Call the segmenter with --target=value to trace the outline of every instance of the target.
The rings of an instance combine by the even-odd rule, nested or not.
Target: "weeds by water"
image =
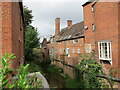
[[[50,64],[47,69],[48,69],[48,71],[53,73],[58,74],[62,73],[62,69],[57,67],[54,65],[52,65]]]
[[[63,74],[63,70],[62,69],[57,67],[58,66],[52,65],[50,64],[48,67],[48,71],[52,73],[61,75],[64,79],[65,80],[65,84],[66,88],[80,88],[80,84],[77,80],[70,78],[71,77],[67,74]]]

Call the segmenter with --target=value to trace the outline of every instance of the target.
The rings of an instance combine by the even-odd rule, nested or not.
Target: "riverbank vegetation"
[[[107,75],[105,71],[104,73],[102,66],[94,59],[90,56],[86,55],[82,55],[79,64],[74,67],[74,75],[75,75],[74,79],[70,78],[70,76],[66,74],[60,73],[58,74],[64,77],[65,79],[66,84],[65,82],[65,84],[67,88],[113,88],[114,85],[118,83],[111,79],[113,77],[114,78],[115,78],[118,72],[116,69],[110,68],[110,70],[108,74]],[[53,69],[57,67],[55,66],[56,65],[52,65],[53,67],[49,70],[53,72],[53,73],[57,71],[55,70]],[[111,78],[105,78],[97,77],[101,75],[106,76],[110,76]],[[60,69],[58,68],[58,66],[57,69]],[[56,70],[58,71],[60,70],[58,70]]]

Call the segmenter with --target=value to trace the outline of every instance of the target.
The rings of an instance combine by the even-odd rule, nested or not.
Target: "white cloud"
[[[83,11],[82,4],[86,1],[80,0],[82,1],[78,0],[75,0],[75,1],[71,0],[72,1],[74,2],[70,3],[72,2],[64,2],[62,1],[58,3],[59,2],[54,2],[54,4],[49,2],[47,2],[49,0],[45,0],[46,1],[45,3],[44,0],[43,0],[40,1],[44,1],[42,2],[30,2],[31,1],[29,0],[29,2],[25,2],[24,1],[24,5],[29,6],[27,7],[33,11],[33,16],[34,16],[33,20],[34,20],[32,24],[33,25],[38,28],[38,30],[40,34],[41,35],[45,35],[43,36],[49,37],[50,35],[54,35],[55,25],[55,19],[56,17],[60,17],[61,19],[61,28],[67,27],[66,26],[67,24],[66,23],[68,19],[72,19],[73,20],[73,24],[79,22],[83,20]],[[80,3],[76,2],[76,1],[80,1],[78,2]],[[59,1],[59,0],[55,0],[57,1]],[[54,1],[56,1],[54,0],[52,0]]]

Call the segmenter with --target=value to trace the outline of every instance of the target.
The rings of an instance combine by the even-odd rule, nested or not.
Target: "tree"
[[[31,24],[33,20],[31,19],[33,19],[32,10],[29,10],[28,7],[24,6],[23,12],[24,16],[24,20],[25,18],[24,23],[25,21],[24,25],[25,23],[25,28],[26,28]]]
[[[39,36],[38,35],[37,28],[36,30],[33,26],[29,26],[25,29],[27,29],[27,31],[25,31],[25,54],[26,60],[30,60],[34,59],[33,48],[36,48],[40,46],[39,40],[41,39],[37,37]]]
[[[29,10],[28,7],[24,6],[24,10],[23,8],[24,13],[24,17],[25,21],[24,19],[25,25],[25,59],[28,60],[32,60],[36,57],[35,56],[33,53],[33,48],[38,48],[40,45],[39,40],[41,39],[38,37],[38,33],[36,28],[31,25],[29,24],[31,24],[33,20],[31,19],[33,19],[32,10]]]

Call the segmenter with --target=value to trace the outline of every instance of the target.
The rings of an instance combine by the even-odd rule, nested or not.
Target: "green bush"
[[[54,65],[49,65],[48,67],[48,71],[49,71],[53,73],[58,74],[62,73],[62,69],[57,67]]]
[[[42,87],[41,82],[42,81],[38,82],[35,80],[37,80],[36,77],[34,77],[28,78],[28,74],[29,74],[28,68],[29,64],[25,65],[27,66],[24,66],[20,65],[22,66],[18,69],[14,69],[14,70],[9,68],[9,66],[11,62],[11,59],[12,61],[15,57],[14,54],[10,54],[10,55],[7,53],[6,52],[4,56],[2,56],[0,71],[0,89],[5,88],[33,88]],[[12,77],[11,72],[17,72],[18,74],[14,77]],[[11,75],[12,79],[13,80],[7,79],[7,77],[8,75]],[[11,81],[13,82],[10,82]]]
[[[103,75],[104,74],[102,70],[102,67],[97,63],[95,59],[93,59],[90,57],[86,55],[82,55],[82,57],[81,55],[82,59],[78,65],[76,66],[79,71],[76,72],[77,78],[75,79],[80,80],[81,86],[79,87],[84,88],[101,88],[103,84],[103,79],[95,77],[98,75],[102,75],[101,74]]]

